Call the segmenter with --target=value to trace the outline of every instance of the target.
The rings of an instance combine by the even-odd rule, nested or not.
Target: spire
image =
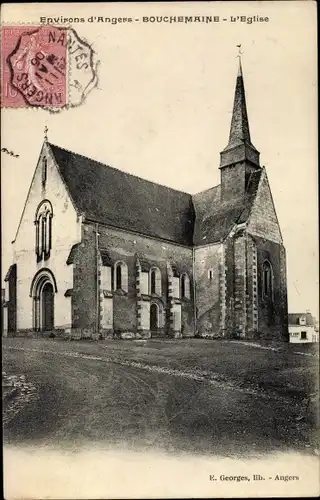
[[[238,56],[239,62],[238,72],[236,82],[234,101],[232,117],[228,144],[221,154],[221,167],[234,163],[247,160],[259,166],[259,154],[252,144],[251,141],[247,111],[242,65],[240,52]]]
[[[238,73],[237,77],[239,77],[243,78],[242,69],[241,59],[241,55],[240,55],[236,57],[240,58],[239,59],[239,62]]]
[[[239,56],[239,66],[236,84],[234,101],[232,118],[230,131],[229,140],[227,148],[233,147],[233,146],[244,143],[251,144],[248,118],[247,113],[245,93],[244,83],[242,71],[241,56]]]

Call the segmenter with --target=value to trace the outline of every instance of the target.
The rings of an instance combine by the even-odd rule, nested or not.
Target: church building
[[[71,338],[166,338],[203,337],[288,340],[286,265],[285,250],[265,167],[260,166],[259,153],[251,142],[241,61],[236,82],[232,120],[228,142],[220,156],[220,184],[193,195],[150,182],[52,144],[45,138],[13,244],[14,261],[6,275],[5,315],[8,334],[35,332]]]

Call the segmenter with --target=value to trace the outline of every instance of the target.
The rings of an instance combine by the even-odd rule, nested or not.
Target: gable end
[[[261,237],[279,244],[283,243],[281,232],[278,220],[272,195],[265,168],[263,170],[255,198],[253,202],[249,217],[247,227],[249,235],[250,234]]]

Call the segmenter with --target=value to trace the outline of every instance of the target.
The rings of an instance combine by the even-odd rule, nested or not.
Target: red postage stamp
[[[2,61],[1,107],[39,107],[52,110],[80,104],[97,81],[93,60],[93,51],[89,44],[79,38],[74,29],[49,26],[32,27],[20,26],[4,26],[2,30],[1,57]]]

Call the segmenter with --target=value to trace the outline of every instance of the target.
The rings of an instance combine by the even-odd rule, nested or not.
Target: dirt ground
[[[13,417],[7,418],[4,428],[4,444],[37,444],[75,449],[87,443],[104,443],[108,446],[120,446],[136,450],[157,449],[172,453],[182,452],[229,456],[252,455],[276,451],[299,450],[308,453],[317,452],[315,407],[316,379],[318,358],[314,350],[285,344],[270,348],[236,342],[203,340],[171,340],[78,342],[47,339],[3,338],[3,368],[6,377],[25,376],[25,382],[34,388],[32,395],[24,401],[21,391],[8,405]],[[13,409],[19,400],[19,412]]]

